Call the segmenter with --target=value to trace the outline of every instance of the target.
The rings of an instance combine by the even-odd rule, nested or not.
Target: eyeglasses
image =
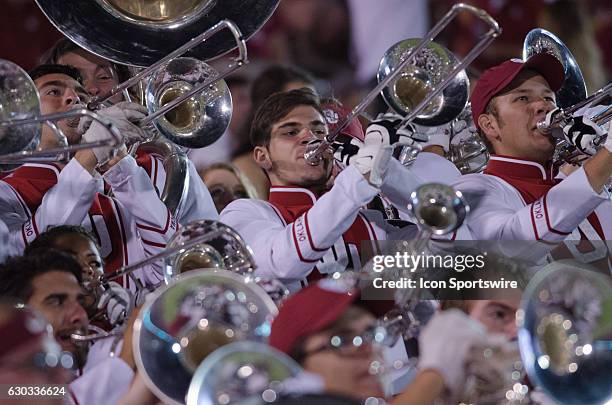
[[[329,350],[333,351],[339,355],[345,357],[354,356],[371,352],[365,348],[372,349],[376,349],[387,339],[387,333],[385,328],[379,325],[374,325],[358,334],[336,334],[332,336],[326,344],[316,349],[304,353],[303,357],[312,355]]]

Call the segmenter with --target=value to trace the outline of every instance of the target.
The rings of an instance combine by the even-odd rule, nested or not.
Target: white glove
[[[334,160],[339,163],[344,167],[348,166],[353,163],[353,161],[357,154],[359,150],[364,144],[363,142],[358,139],[341,135],[336,138],[336,139],[332,144],[332,148],[334,151]]]
[[[108,287],[101,296],[98,305],[98,309],[106,308],[106,312],[109,320],[112,325],[119,325],[126,319],[134,308],[134,298],[130,292],[117,283],[112,281],[108,283]]]
[[[146,139],[146,134],[141,128],[135,125],[147,115],[146,108],[138,104],[130,102],[120,102],[112,106],[97,111],[98,114],[107,119],[117,128],[124,142],[131,143]],[[82,119],[79,124],[79,132],[83,133],[83,141],[88,142],[104,141],[112,139],[112,136],[106,128],[96,121],[86,117]],[[105,146],[92,149],[100,165],[104,163],[113,156],[113,152],[118,146]]]
[[[456,309],[451,309],[440,312],[433,316],[419,335],[419,347],[420,353],[418,366],[419,370],[433,369],[440,373],[444,380],[446,386],[450,391],[455,396],[466,381],[466,361],[470,348],[477,344],[483,344],[486,340],[486,333],[484,327],[461,311]]]
[[[563,127],[562,131],[565,139],[583,153],[592,156],[597,152],[593,141],[606,133],[586,115],[577,115],[572,117],[568,124]],[[546,115],[545,122],[548,126],[557,113],[558,113],[559,109],[557,108]]]
[[[363,145],[359,149],[356,155],[349,160],[349,163],[353,165],[364,175],[370,172],[370,183],[376,186],[380,186],[390,159],[393,155],[394,145],[404,145],[409,146],[415,143],[411,137],[414,132],[411,126],[404,128],[396,129],[402,117],[388,114],[378,116],[376,121],[373,121],[367,128]]]
[[[420,144],[423,149],[429,146],[441,146],[446,154],[449,150],[450,134],[450,124],[446,124],[438,127],[433,127],[415,126],[417,133],[421,136],[413,136],[413,140],[420,141]],[[463,124],[461,130],[468,128],[464,121],[459,121],[455,128],[456,133],[458,133],[457,125]]]

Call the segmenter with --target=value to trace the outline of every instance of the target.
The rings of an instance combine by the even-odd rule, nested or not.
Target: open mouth
[[[55,335],[56,339],[60,345],[64,348],[70,346],[74,346],[79,342],[75,342],[71,335],[76,334],[80,335],[84,335],[87,333],[82,329],[78,328],[76,329],[66,329],[58,331]]]
[[[71,334],[76,332],[78,331],[72,330],[64,330],[66,331],[61,331],[56,334],[56,338],[58,341],[63,347],[67,345],[71,345],[73,342],[71,338]]]
[[[65,120],[67,126],[73,128],[78,128],[79,123],[80,121],[80,117],[75,117],[73,118],[69,118]]]

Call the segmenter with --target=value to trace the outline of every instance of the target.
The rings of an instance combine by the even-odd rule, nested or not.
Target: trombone
[[[612,93],[612,83],[609,83],[590,96],[568,108],[560,109],[553,117],[550,124],[548,125],[543,121],[537,123],[537,127],[541,132],[551,134],[555,128],[562,128],[570,122],[574,113],[582,109],[591,105],[595,105]],[[605,110],[596,115],[592,119],[595,124],[602,126],[612,119],[612,107],[608,106]]]
[[[69,153],[102,146],[113,146],[120,145],[123,140],[117,129],[113,124],[94,112],[83,108],[79,108],[71,111],[37,116],[32,118],[7,120],[0,122],[0,128],[4,129],[16,126],[22,126],[43,123],[49,126],[54,132],[62,146],[45,150],[23,150],[0,156],[0,163],[4,164],[33,162],[43,162],[65,160],[69,159]],[[104,127],[112,136],[112,141],[106,141],[103,140],[73,145],[68,145],[66,138],[59,127],[54,123],[58,120],[88,117],[104,126]],[[34,143],[38,143],[39,138]]]
[[[220,222],[212,220],[193,221],[180,229],[172,238],[164,251],[100,277],[99,282],[102,284],[107,282],[132,273],[138,269],[161,260],[166,260],[175,256],[179,257],[172,264],[168,262],[164,271],[164,283],[167,284],[176,275],[194,268],[203,268],[202,264],[195,266],[180,266],[186,264],[190,251],[200,245],[204,245],[203,253],[207,262],[213,268],[222,268],[242,274],[251,273],[256,267],[255,262],[250,249],[239,234],[232,228]]]
[[[206,75],[204,80],[187,91],[183,88],[177,89],[161,89],[161,99],[158,100],[158,86],[162,85],[167,87],[168,83],[150,78],[147,88],[147,104],[150,114],[137,124],[141,127],[147,127],[153,124],[165,137],[182,146],[193,147],[203,147],[213,142],[222,135],[231,117],[231,98],[225,82],[217,88],[212,84],[219,81],[248,62],[246,44],[238,27],[229,20],[224,19],[163,58],[126,81],[114,87],[108,94],[90,102],[87,106],[89,110],[95,110],[115,95],[120,93],[144,79],[155,74],[164,77],[173,77],[181,73],[163,70],[174,67],[178,71],[189,69]],[[216,104],[214,112],[220,114],[221,124],[212,123],[212,119],[205,120],[206,117],[201,117],[194,130],[185,134],[177,133],[175,125],[169,128],[157,119],[163,116],[197,94],[202,93],[208,89],[212,90],[213,100],[202,104]],[[239,55],[219,74],[203,62],[192,58],[177,58],[181,55],[225,29],[229,30],[236,42]],[[56,126],[50,125],[64,146],[55,149],[35,152],[10,150],[8,154],[0,158],[5,162],[56,161],[59,154],[66,157],[69,152],[110,144],[106,142],[99,142],[74,145],[67,145],[66,139]],[[103,123],[98,115],[85,109],[80,109],[74,112],[20,119],[11,119],[0,122],[0,127],[22,126],[43,122],[47,123],[63,119],[86,116]],[[28,95],[36,87],[24,70],[5,60],[3,71],[10,75],[23,75],[18,80],[25,83],[26,89],[22,90]],[[110,131],[113,136],[112,146],[121,144],[122,139],[116,130]],[[180,94],[164,104],[165,95],[175,96],[177,90]],[[14,89],[6,89],[7,92]],[[37,138],[36,134],[31,138]]]
[[[122,138],[116,127],[98,114],[84,108],[79,108],[66,112],[41,115],[39,95],[34,82],[22,68],[10,61],[0,59],[0,111],[2,115],[0,119],[0,163],[56,161],[67,157],[70,152],[102,146],[112,146],[121,144]],[[73,120],[88,117],[100,123],[110,132],[112,139],[108,141],[99,141],[74,145],[69,145],[66,137],[55,122],[68,119]],[[37,148],[41,137],[41,128],[39,124],[45,124],[49,126],[58,140],[60,147],[44,150],[27,150]]]
[[[147,129],[152,123],[159,132],[174,143],[185,147],[198,148],[211,144],[222,135],[231,117],[232,102],[226,85],[222,80],[234,71],[249,63],[246,44],[241,31],[235,23],[227,19],[221,21],[173,51],[169,54],[125,81],[117,85],[106,94],[91,101],[88,105],[89,109],[97,109],[111,98],[146,79],[148,80],[145,96],[146,106],[150,114],[136,125]],[[197,125],[193,132],[185,134],[177,133],[177,127],[186,126],[184,118],[182,125],[173,125],[169,127],[158,119],[165,115],[196,95],[208,91],[212,94],[201,102],[191,100],[192,105],[216,104],[213,111],[221,116],[214,118],[223,122],[219,126],[222,130],[213,131],[215,136],[210,135],[210,130],[216,128],[201,128]],[[223,30],[229,30],[237,46],[238,54],[224,71],[218,72],[205,63],[196,59],[181,56]],[[168,84],[168,78],[174,81],[178,79],[184,82],[182,86],[176,88]],[[183,116],[197,112],[187,111]],[[178,112],[178,122],[182,118]],[[218,87],[213,84],[221,81]],[[201,130],[203,136],[197,137]],[[184,83],[190,83],[187,88]],[[170,121],[167,115],[165,120]]]
[[[483,35],[481,39],[462,61],[456,65],[450,73],[415,106],[413,110],[404,116],[399,126],[402,126],[416,118],[454,79],[456,75],[463,71],[495,38],[501,34],[501,29],[496,21],[487,13],[483,10],[463,3],[457,3],[442,18],[423,38],[418,44],[414,46],[392,72],[379,82],[377,86],[373,89],[366,96],[337,126],[333,132],[324,137],[322,141],[315,141],[309,145],[304,156],[307,162],[312,165],[319,165],[323,155],[331,146],[336,137],[345,129],[354,118],[361,114],[370,103],[376,98],[378,94],[400,76],[408,65],[414,62],[417,55],[433,42],[434,38],[462,11],[470,12],[490,26],[489,30]]]
[[[612,83],[609,83],[601,89],[588,97],[585,82],[580,67],[571,52],[561,40],[555,34],[540,28],[529,31],[524,41],[522,55],[524,60],[536,54],[547,53],[557,58],[564,68],[565,79],[563,85],[556,93],[557,99],[557,104],[561,107],[548,125],[543,121],[537,123],[537,127],[541,132],[558,138],[555,162],[562,160],[572,163],[579,163],[583,156],[576,148],[563,139],[555,129],[563,128],[570,122],[574,113],[591,105],[595,105],[606,98],[612,91]],[[612,108],[608,105],[603,111],[591,118],[594,123],[601,126],[607,123],[612,117]],[[605,134],[596,138],[593,143],[596,148],[604,141],[607,135]]]

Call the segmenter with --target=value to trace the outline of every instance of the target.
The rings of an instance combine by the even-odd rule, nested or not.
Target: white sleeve
[[[33,217],[25,221],[22,226],[28,244],[49,227],[61,225],[81,225],[91,206],[98,188],[98,181],[73,157],[60,173],[56,184],[46,192]]]
[[[75,403],[80,404],[96,405],[115,404],[129,389],[135,372],[122,360],[116,357],[109,357],[88,370],[81,376],[69,384],[69,391]]]
[[[135,159],[127,155],[105,173],[104,177],[112,189],[114,198],[120,202],[130,213],[134,219],[139,233],[141,236],[146,255],[153,255],[162,251],[176,230],[176,221],[170,212],[158,196],[151,180],[144,169],[138,166]]]
[[[307,211],[290,224],[285,226],[280,215],[272,206],[267,204],[265,209],[253,209],[261,206],[254,201],[238,200],[231,203],[221,212],[221,221],[232,227],[243,236],[248,245],[252,248],[258,268],[256,274],[286,280],[299,280],[307,276],[326,252],[354,222],[361,207],[369,202],[379,191],[370,185],[354,167],[348,167],[339,174],[332,189],[324,195]]]
[[[219,220],[219,215],[213,201],[208,189],[199,175],[192,161],[188,160],[188,190],[185,199],[177,216],[181,225],[184,225],[190,222],[204,219]]]
[[[0,181],[0,220],[4,222],[7,227],[11,228],[15,226],[23,224],[27,220],[28,220],[31,214],[26,204],[13,187],[4,181]]]
[[[15,232],[10,232],[7,226],[0,219],[0,263],[5,262],[6,258],[10,256],[19,254],[22,251],[17,249],[14,242],[11,241],[11,236],[17,233]],[[16,236],[21,236],[17,234]]]
[[[434,153],[424,152],[420,152],[412,164],[408,167],[403,166],[398,160],[392,159],[389,163],[381,189],[383,193],[398,210],[408,213],[407,208],[411,192],[423,184],[435,182],[449,185],[454,181],[459,178],[461,174],[454,164],[445,158]]]
[[[600,204],[608,199],[602,194],[597,194],[590,185],[583,168],[580,168],[535,201],[521,208],[517,208],[510,200],[509,187],[504,187],[501,181],[496,178],[492,181],[479,177],[487,175],[474,175],[464,176],[455,183],[455,187],[463,192],[469,203],[472,198],[475,204],[468,218],[468,226],[475,239],[482,240],[540,240],[553,243],[562,241]],[[513,199],[521,199],[518,195]]]

